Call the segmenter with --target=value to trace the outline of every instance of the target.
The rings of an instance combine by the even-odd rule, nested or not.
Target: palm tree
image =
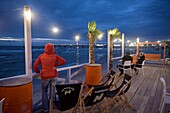
[[[113,30],[109,30],[108,32],[110,37],[110,51],[109,64],[109,70],[112,69],[113,65],[112,61],[113,55],[113,51],[114,47],[113,49],[114,44],[114,42],[113,44],[114,39],[120,39],[120,30],[119,32],[118,28],[114,28]]]
[[[96,22],[94,21],[91,22],[89,22],[88,25],[88,37],[89,41],[90,55],[90,64],[94,64],[95,63],[94,52],[94,44],[96,41],[98,36],[104,33],[100,30],[98,29],[96,29]]]

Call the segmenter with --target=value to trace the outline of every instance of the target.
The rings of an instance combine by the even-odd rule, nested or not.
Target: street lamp
[[[127,40],[127,43],[130,43],[130,40]]]
[[[114,38],[114,42],[117,42],[119,40],[115,39]]]
[[[140,39],[139,41],[139,36],[137,39],[137,43],[139,43]]]
[[[24,37],[25,43],[25,65],[26,69],[25,67],[26,72],[26,76],[30,77],[31,79],[32,77],[32,67],[31,69],[32,63],[32,46],[31,39],[32,41],[31,36],[31,10],[29,6],[24,6],[24,35],[25,39]]]
[[[76,44],[78,45],[78,40],[79,42],[80,37],[81,36],[77,35],[75,37]]]
[[[56,33],[60,30],[56,27],[53,27],[52,31],[55,33]]]
[[[76,46],[77,50],[76,54],[77,60],[78,61],[76,61],[78,65],[79,63],[79,51],[78,42],[80,38],[80,37],[81,36],[77,35],[73,38],[75,38],[76,44],[77,48]]]
[[[24,8],[24,17],[25,17],[27,21],[31,21],[31,12],[30,7],[26,6]]]
[[[139,41],[139,36],[136,41],[137,44],[136,49],[136,55],[138,55],[139,51],[139,44],[138,44],[140,40]]]
[[[98,37],[99,40],[102,40],[103,34],[100,34]]]

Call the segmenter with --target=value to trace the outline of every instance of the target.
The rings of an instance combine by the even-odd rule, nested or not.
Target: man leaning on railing
[[[58,77],[58,73],[56,69],[57,66],[60,66],[66,63],[66,60],[58,55],[56,54],[55,53],[54,45],[50,43],[46,44],[44,49],[45,51],[44,53],[39,55],[34,64],[34,69],[36,73],[40,73],[41,75],[42,89],[42,111],[43,113],[47,113],[49,111],[48,98],[48,86],[51,86],[53,84],[54,84],[54,78]],[[42,71],[40,72],[39,68],[41,64],[42,68]],[[53,88],[51,89],[51,87],[49,88],[52,90],[53,90]],[[52,98],[52,96],[53,94],[50,94]],[[49,92],[51,93],[51,91]]]

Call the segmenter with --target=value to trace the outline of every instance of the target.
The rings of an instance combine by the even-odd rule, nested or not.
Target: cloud
[[[32,10],[35,14],[35,18],[33,18],[32,23],[32,36],[35,37],[51,37],[49,38],[59,37],[63,39],[73,40],[73,37],[77,34],[81,34],[82,40],[87,41],[87,26],[88,22],[93,20],[97,22],[97,27],[105,32],[110,29],[117,27],[121,30],[119,31],[126,33],[126,37],[138,37],[136,36],[145,37],[153,37],[157,38],[162,37],[165,39],[170,37],[170,32],[167,31],[170,29],[170,24],[169,20],[170,16],[169,9],[170,11],[170,0],[129,0],[131,1],[123,0],[119,1],[109,0],[69,0],[65,1],[61,0],[41,0],[41,2],[38,0],[30,0],[27,2],[22,1],[17,4],[13,2],[0,2],[0,10],[7,10],[11,6],[12,8],[16,7],[20,7],[26,3],[31,6]],[[15,21],[19,16],[15,17],[13,14],[10,19],[6,19],[5,16],[0,13],[1,18],[0,23],[4,28],[0,28],[0,33],[5,35],[17,33],[17,36],[21,35],[22,38],[23,31],[22,22],[19,22],[19,24],[15,24],[10,28],[5,26],[11,21],[12,17]],[[51,31],[51,26],[55,26],[59,27],[61,32],[55,35]],[[17,21],[22,21],[22,17]],[[17,12],[17,15],[22,12]],[[105,35],[105,39],[107,35]],[[2,24],[1,22],[2,19]]]

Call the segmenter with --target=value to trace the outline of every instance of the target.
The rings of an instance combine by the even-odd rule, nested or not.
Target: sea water
[[[3,78],[15,76],[25,74],[25,50],[24,46],[0,46],[0,78]],[[72,46],[66,45],[64,46],[55,46],[55,49],[56,53],[65,59],[66,59],[66,64],[59,67],[57,68],[59,68],[76,65],[89,62],[89,47],[80,45],[78,47],[76,46]],[[107,49],[106,44],[105,46],[101,46],[99,47],[95,46],[94,50],[95,58],[96,63],[97,61],[105,59],[104,61],[106,61],[107,55]],[[33,46],[32,49],[32,68],[36,59],[40,54],[44,53],[44,46]],[[163,54],[163,50],[157,50],[154,48],[140,48],[140,51],[142,51],[146,53],[159,53]],[[121,47],[114,47],[113,57],[120,57],[122,52],[121,49]],[[134,47],[126,47],[124,52],[128,51],[132,54],[135,54],[136,52],[136,48]]]

